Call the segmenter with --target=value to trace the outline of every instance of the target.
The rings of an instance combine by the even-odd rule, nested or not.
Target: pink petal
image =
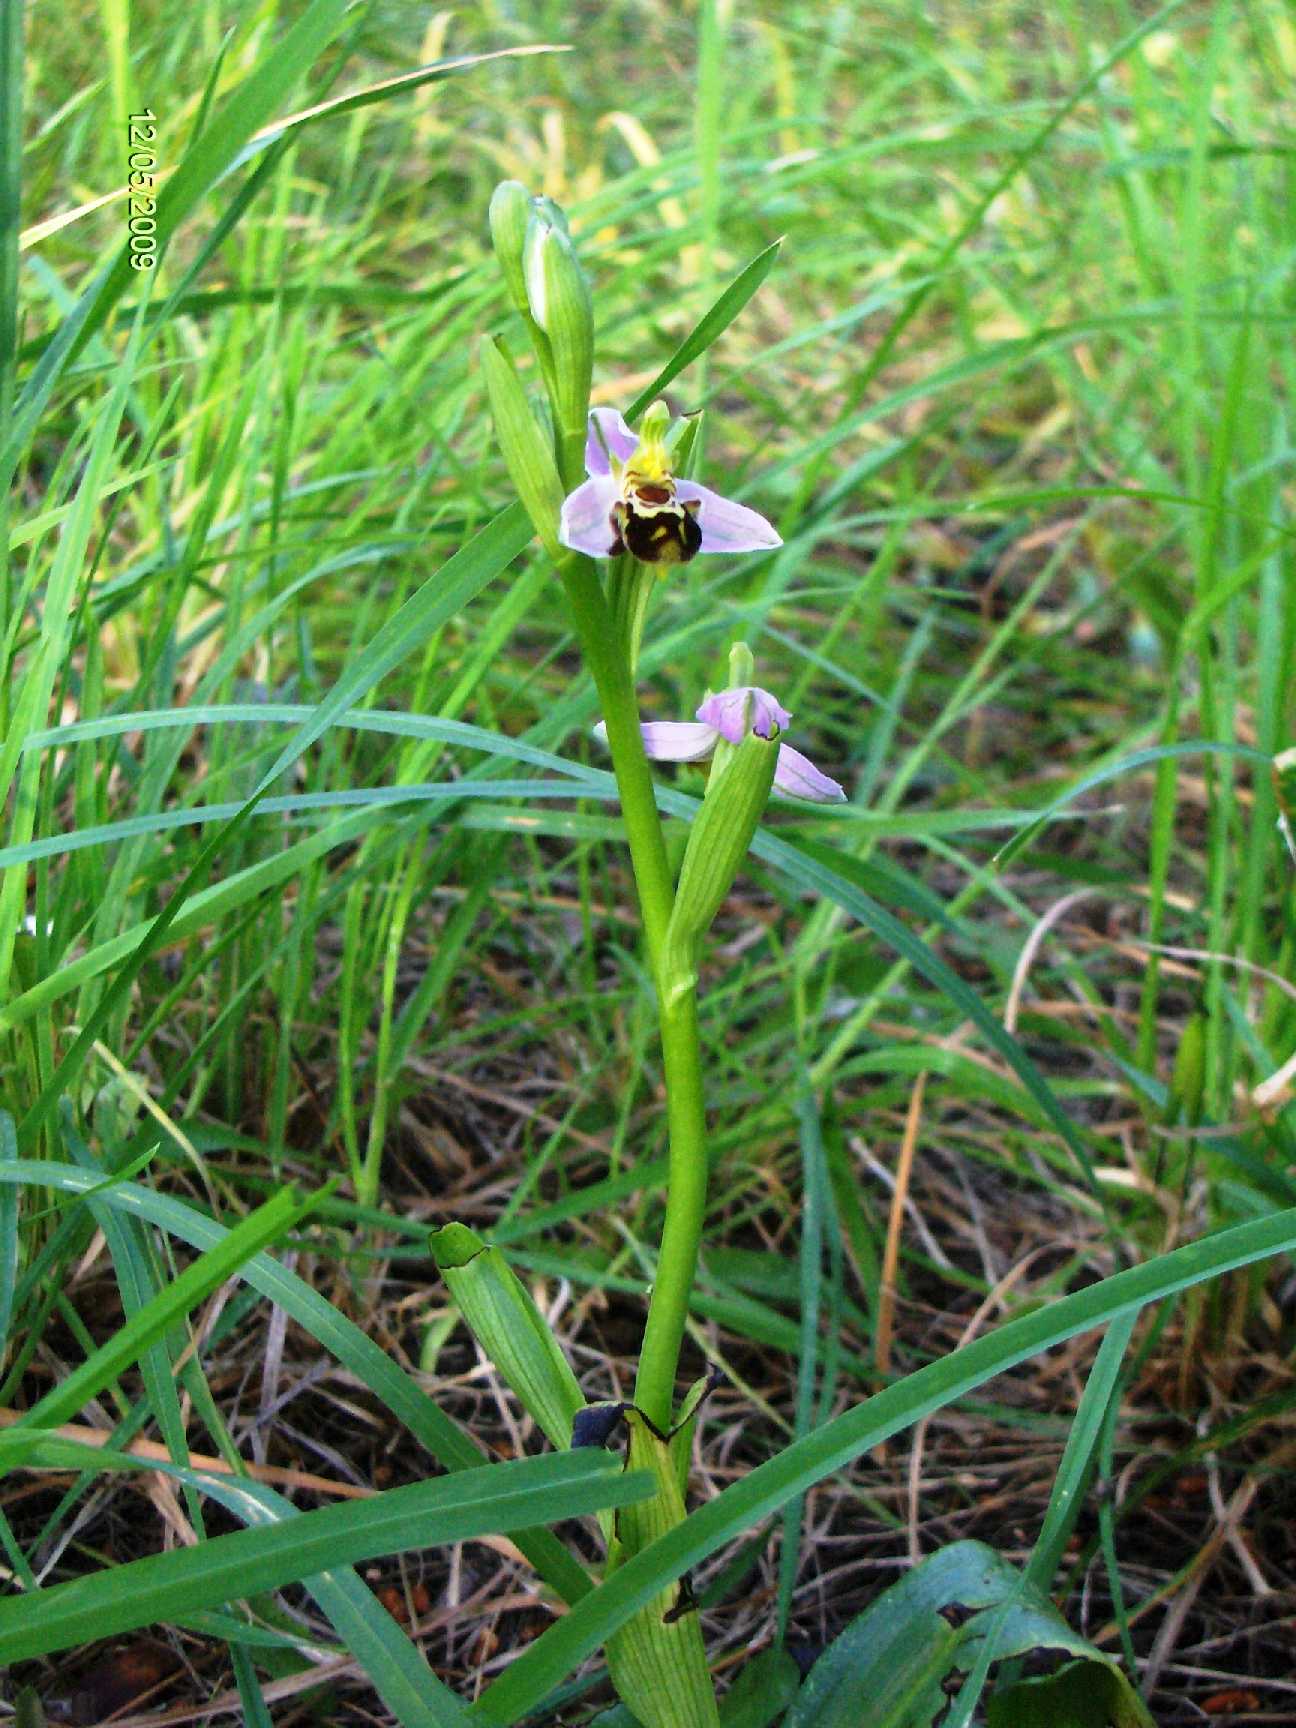
[[[783,543],[773,526],[758,513],[692,481],[678,480],[675,484],[676,497],[681,502],[697,502],[700,506],[696,519],[702,532],[700,551],[704,553],[734,553],[777,548]]]
[[[787,745],[780,745],[774,778],[774,787],[789,795],[819,802],[846,801],[846,792],[837,782],[819,771],[803,754]]]
[[[630,429],[619,412],[609,407],[591,409],[585,451],[585,464],[587,472],[591,477],[608,475],[610,471],[607,450],[623,462],[628,461],[638,446],[638,438]]]
[[[714,749],[717,739],[716,729],[710,725],[693,722],[651,722],[640,724],[646,753],[651,760],[694,762],[708,757]]]
[[[749,731],[762,738],[769,739],[777,731],[785,728],[793,717],[769,692],[759,687],[737,687],[707,697],[697,711],[697,719],[713,727],[730,743],[737,745]]]
[[[594,557],[609,557],[618,537],[611,520],[611,513],[619,495],[617,485],[606,471],[603,475],[591,477],[565,498],[561,511],[559,539],[563,545]]]
[[[694,762],[707,758],[715,748],[717,732],[712,726],[691,722],[647,722],[640,725],[646,755],[652,760]],[[606,747],[607,739],[606,724],[600,720],[594,728],[594,734]]]

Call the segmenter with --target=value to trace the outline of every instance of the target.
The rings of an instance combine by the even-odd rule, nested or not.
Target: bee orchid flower
[[[777,548],[783,541],[770,523],[756,512],[694,482],[677,477],[671,472],[672,452],[666,405],[657,403],[645,414],[640,434],[633,433],[620,413],[610,408],[596,408],[590,412],[585,457],[587,479],[564,499],[558,537],[565,546],[594,557],[614,557],[625,551],[644,563],[670,565],[687,562],[700,553],[737,553]]]
[[[742,686],[709,695],[699,707],[693,722],[645,722],[640,727],[647,756],[656,761],[699,762],[710,757],[720,739],[737,746],[749,732],[763,739],[776,739],[793,717],[768,691],[756,686]],[[846,793],[840,784],[816,768],[805,755],[785,743],[779,744],[773,787],[787,795],[821,803],[846,801]],[[606,729],[600,721],[594,733],[606,743]]]

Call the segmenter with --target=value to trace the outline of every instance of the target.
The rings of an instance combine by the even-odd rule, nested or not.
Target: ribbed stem
[[[695,992],[691,984],[671,1001],[663,981],[658,982],[662,1047],[667,1093],[669,1153],[666,1215],[636,1380],[635,1404],[664,1432],[673,1424],[675,1381],[705,1215],[707,1174],[705,1110]]]
[[[695,992],[691,982],[668,975],[667,933],[675,895],[653,783],[644,751],[633,684],[624,649],[590,560],[574,555],[558,566],[573,620],[596,686],[617,782],[639,900],[649,962],[658,997],[669,1132],[669,1170],[665,1224],[638,1372],[635,1400],[646,1416],[663,1431],[672,1424],[677,1367],[704,1218],[707,1173],[705,1114]]]

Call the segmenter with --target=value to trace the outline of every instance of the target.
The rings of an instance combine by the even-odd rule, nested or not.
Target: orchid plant
[[[594,354],[590,294],[560,209],[509,181],[498,189],[490,210],[494,248],[514,307],[527,331],[547,398],[548,426],[534,412],[520,374],[498,340],[483,343],[483,367],[499,442],[520,499],[556,571],[602,708],[595,734],[611,755],[635,880],[648,970],[655,991],[665,1082],[669,1151],[665,1219],[631,1404],[588,1408],[556,1343],[500,1255],[459,1225],[447,1225],[433,1237],[438,1264],[478,1341],[555,1446],[603,1443],[623,1431],[630,1465],[650,1471],[658,1487],[652,1501],[624,1509],[604,1527],[609,1571],[684,1518],[688,1450],[706,1382],[677,1399],[677,1372],[706,1205],[707,1131],[697,1001],[699,950],[740,869],[771,793],[827,804],[845,800],[843,788],[784,739],[793,716],[777,698],[755,682],[752,655],[742,642],[732,645],[725,688],[704,693],[692,720],[641,720],[634,684],[643,629],[659,579],[700,555],[770,553],[783,543],[767,517],[689,477],[699,417],[674,418],[663,400],[650,403],[636,426],[611,407],[588,407]],[[608,1644],[613,1685],[643,1728],[713,1728],[719,1719],[696,1614],[677,1586],[640,1611]],[[707,787],[676,873],[671,871],[650,763],[707,763]]]
[[[647,973],[655,995],[665,1089],[669,1157],[664,1222],[631,1401],[589,1405],[548,1323],[500,1252],[460,1223],[446,1223],[431,1238],[434,1256],[465,1322],[537,1426],[558,1450],[623,1442],[635,1494],[615,1513],[600,1513],[608,1577],[685,1523],[691,1441],[710,1382],[706,1377],[678,1396],[680,1352],[698,1258],[706,1199],[707,1127],[697,997],[702,944],[735,881],[772,793],[828,805],[845,801],[843,786],[784,739],[793,715],[756,680],[752,653],[743,642],[732,644],[724,688],[704,693],[691,719],[642,719],[635,684],[642,633],[661,576],[703,554],[768,554],[783,543],[764,515],[691,479],[698,416],[673,419],[664,401],[650,402],[640,417],[589,404],[593,365],[593,321],[588,288],[559,208],[510,181],[497,189],[489,214],[496,255],[547,396],[547,418],[535,413],[516,365],[498,340],[483,342],[482,363],[498,440],[518,495],[559,580],[603,714],[594,734],[611,755],[636,888]],[[1114,1700],[1112,1717],[1133,1728],[1151,1725],[1116,1664],[1072,1636],[1036,1583],[974,1542],[942,1550],[891,1589],[825,1652],[801,1690],[788,1652],[769,1650],[743,1679],[751,1698],[725,1722],[804,1728],[857,1720],[858,1699],[894,1685],[896,1627],[913,1634],[914,1672],[877,1720],[896,1728],[934,1719],[950,1702],[939,1686],[951,1665],[968,1669],[1046,1642],[1075,1653],[1063,1691]],[[604,1646],[619,1704],[607,1728],[719,1728],[722,1721],[691,1593],[683,1579],[664,1587],[619,1622]],[[706,786],[676,871],[671,868],[651,767],[652,762],[707,764]],[[1004,1724],[1034,1721],[1041,1702],[1024,1682]],[[960,1610],[955,1633],[943,1616],[949,1606]]]

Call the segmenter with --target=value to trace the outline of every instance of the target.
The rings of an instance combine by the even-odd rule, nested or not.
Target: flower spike
[[[559,537],[564,545],[594,557],[612,557],[626,550],[643,563],[670,565],[687,562],[700,553],[732,553],[773,549],[783,543],[771,524],[756,512],[692,481],[677,478],[673,472],[668,410],[660,402],[648,410],[637,438],[617,411],[604,407],[591,411],[585,453],[586,479],[563,503]]]

